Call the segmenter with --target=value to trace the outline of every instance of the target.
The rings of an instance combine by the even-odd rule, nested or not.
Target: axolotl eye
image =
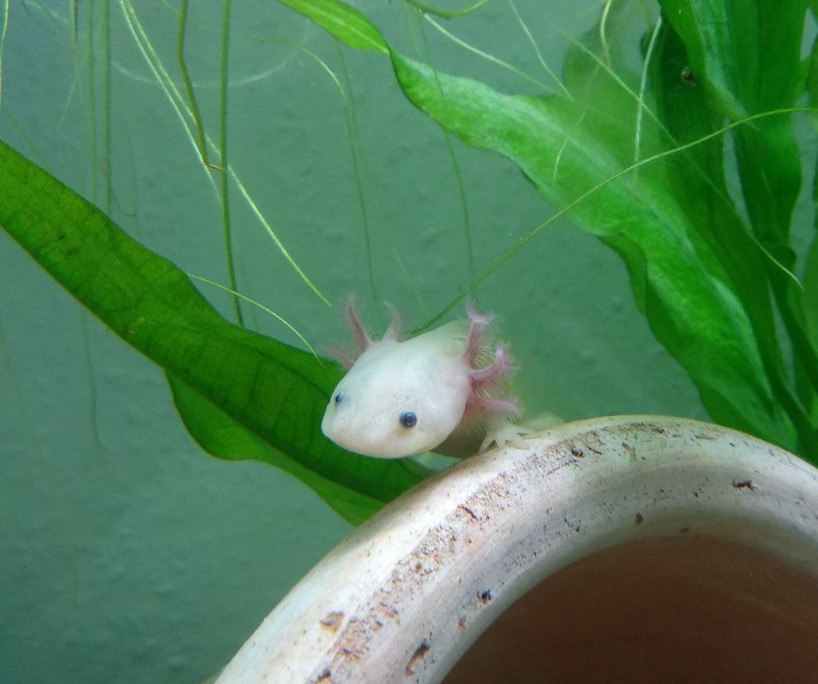
[[[334,401],[336,405],[341,403],[344,400],[345,396],[344,391],[340,391],[336,393],[334,397]]]
[[[415,413],[411,411],[402,411],[399,416],[399,424],[405,428],[410,428],[414,427],[417,423],[417,417]]]

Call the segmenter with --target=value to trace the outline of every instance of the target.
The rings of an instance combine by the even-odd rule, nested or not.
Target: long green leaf
[[[354,524],[363,522],[382,506],[383,502],[351,490],[306,468],[296,460],[275,449],[268,443],[230,417],[183,382],[168,374],[168,380],[173,393],[174,401],[189,432],[204,449],[213,456],[228,460],[256,460],[268,463],[285,471],[306,483],[338,512],[345,519]]]
[[[388,45],[376,27],[357,9],[349,5],[331,0],[278,0],[282,4],[288,6],[308,17],[335,37],[355,49],[373,50],[388,54],[389,50]]]
[[[176,266],[133,240],[95,207],[8,146],[0,142],[0,223],[19,244],[74,296],[123,339],[174,376],[174,390],[186,392],[183,410],[187,423],[205,425],[209,419],[230,427],[235,437],[241,427],[242,439],[233,439],[234,453],[219,446],[215,455],[265,460],[292,473],[312,487],[350,521],[357,522],[378,504],[386,503],[420,479],[420,473],[401,462],[363,458],[343,451],[320,435],[320,421],[326,402],[341,372],[335,365],[284,344],[230,324],[217,313]],[[197,430],[197,437],[206,445],[216,438],[205,430]]]
[[[805,299],[806,305],[805,315],[810,339],[813,346],[818,349],[818,234],[815,235],[806,262],[804,280]]]
[[[683,41],[692,73],[707,96],[703,106],[716,114],[736,121],[748,115],[791,108],[804,88],[804,72],[801,66],[800,51],[807,4],[806,0],[660,0],[664,13]],[[771,290],[790,338],[798,371],[811,383],[813,389],[805,394],[807,404],[818,389],[818,356],[809,342],[804,326],[804,304],[802,291],[785,271],[794,267],[795,253],[790,245],[789,234],[793,210],[800,190],[801,178],[801,157],[789,116],[762,118],[735,130],[735,150],[745,203],[755,235],[770,257],[762,263],[757,278],[766,271]],[[774,324],[767,318],[759,323],[755,303],[764,301],[755,297],[745,301],[761,346],[766,370],[779,400],[798,427],[804,442],[811,442],[814,450],[818,438],[807,416],[808,409],[789,388],[782,360],[776,353],[777,341]]]
[[[791,107],[803,88],[803,73],[800,62],[800,47],[806,11],[806,0],[660,0],[664,15],[684,43],[691,72],[698,86],[707,93],[706,108],[736,122],[753,114]],[[789,118],[780,116],[762,119],[736,130],[737,152],[744,196],[753,226],[760,240],[775,257],[788,268],[792,267],[794,258],[788,239],[791,215],[800,189],[800,154]]]
[[[393,60],[400,84],[412,102],[470,145],[492,149],[514,160],[547,198],[561,206],[576,203],[570,215],[583,229],[606,240],[624,259],[636,285],[637,298],[656,336],[681,363],[699,387],[704,401],[716,419],[792,447],[792,435],[782,428],[783,422],[768,387],[746,313],[718,275],[709,272],[699,253],[707,247],[693,237],[696,233],[666,185],[660,163],[635,179],[623,175],[605,183],[621,168],[608,140],[612,132],[584,126],[574,102],[554,97],[545,99],[503,95],[476,81],[448,76],[394,55]]]
[[[576,72],[572,101],[555,96],[544,98],[504,95],[479,82],[442,73],[391,52],[398,83],[412,103],[472,147],[491,149],[513,160],[543,194],[558,206],[571,206],[571,217],[584,229],[600,237],[619,252],[628,266],[636,297],[655,334],[687,370],[699,388],[705,404],[716,419],[793,448],[793,433],[772,395],[746,313],[727,285],[726,274],[675,198],[660,158],[644,173],[627,173],[626,160],[642,159],[656,149],[657,133],[647,131],[636,141],[633,131],[637,117],[636,99],[614,73],[577,50],[566,61],[566,85]],[[324,10],[336,12],[336,23],[344,23],[345,3],[325,0]],[[335,36],[356,47],[337,30]],[[588,76],[595,73],[599,81],[590,83]],[[286,2],[297,10],[304,3]]]
[[[674,143],[687,143],[707,138],[705,143],[696,145],[668,159],[669,175],[676,195],[694,227],[708,244],[729,276],[729,286],[735,291],[750,319],[762,356],[765,372],[771,380],[776,399],[788,409],[803,436],[802,441],[810,444],[812,429],[805,409],[799,406],[788,385],[788,376],[776,328],[776,316],[771,299],[771,291],[776,292],[779,303],[788,288],[794,296],[798,290],[791,287],[792,281],[782,269],[773,265],[759,238],[755,237],[737,211],[727,189],[724,167],[725,156],[721,138],[708,139],[709,133],[719,128],[724,117],[707,89],[702,87],[689,70],[689,61],[684,44],[672,28],[665,23],[652,67],[655,90],[662,121],[674,137]],[[797,357],[808,373],[818,378],[818,363],[812,350],[804,343],[803,324],[790,313],[799,306],[796,298],[786,301],[781,313],[793,338]]]

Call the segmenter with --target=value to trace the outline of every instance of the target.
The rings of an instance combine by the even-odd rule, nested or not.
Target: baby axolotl
[[[347,450],[374,457],[395,458],[431,451],[461,457],[482,451],[493,443],[521,445],[520,435],[526,431],[512,423],[520,411],[516,399],[496,395],[514,368],[506,346],[498,344],[492,349],[483,342],[484,332],[492,318],[467,306],[469,323],[453,322],[406,340],[400,341],[400,319],[394,308],[391,323],[381,339],[374,340],[367,334],[350,300],[345,310],[359,349],[356,358],[340,358],[349,369],[332,393],[322,421],[322,431],[330,439]]]

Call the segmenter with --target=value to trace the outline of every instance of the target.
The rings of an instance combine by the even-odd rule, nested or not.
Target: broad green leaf
[[[384,53],[388,53],[389,49],[378,29],[357,9],[349,5],[331,0],[278,0],[282,4],[288,6],[301,13],[323,28],[336,38],[353,48],[365,50],[374,50]]]
[[[320,435],[320,422],[326,402],[341,372],[335,365],[287,345],[230,324],[217,313],[176,266],[133,240],[95,207],[8,146],[0,142],[0,224],[46,270],[120,337],[151,359],[201,398],[186,393],[182,410],[188,423],[201,426],[209,419],[234,423],[231,457],[258,458],[284,468],[316,490],[332,506],[355,522],[376,503],[386,503],[420,479],[420,475],[402,462],[363,458],[343,451]],[[213,444],[214,435],[200,428],[196,435],[205,444]],[[221,444],[216,455],[228,455]]]
[[[765,282],[757,277],[763,268],[763,254],[736,210],[727,188],[724,165],[724,141],[722,136],[711,137],[712,132],[722,127],[724,117],[710,108],[708,95],[687,71],[688,64],[684,46],[675,31],[667,24],[662,25],[651,62],[651,74],[658,115],[668,135],[668,148],[691,145],[667,158],[665,164],[675,197],[693,225],[716,255],[729,276],[732,287],[740,292],[746,288],[746,298],[760,301],[771,321],[771,305]]]
[[[705,106],[733,121],[761,113],[779,111],[792,107],[804,87],[800,53],[807,4],[805,0],[660,0],[664,14],[684,42],[692,73],[711,99]],[[797,372],[805,374],[812,386],[812,394],[818,390],[818,355],[808,341],[804,326],[802,293],[783,269],[793,269],[796,260],[789,238],[792,214],[801,185],[801,158],[789,116],[780,114],[756,119],[750,124],[734,129],[735,150],[745,203],[755,235],[770,256],[763,264],[783,322],[790,336],[795,352]],[[776,338],[774,327],[755,324],[765,366],[777,396],[798,426],[803,437],[811,436],[815,442],[815,431],[807,418],[808,407],[800,405],[795,395],[787,389],[781,362],[773,357]]]
[[[805,265],[804,284],[805,317],[807,323],[807,327],[812,344],[816,348],[818,348],[818,237],[814,237]]]
[[[803,282],[804,290],[803,295],[805,324],[807,336],[813,349],[818,351],[818,215],[816,213],[814,226],[816,230],[809,249],[804,267]],[[818,37],[813,44],[808,66],[807,81],[807,89],[810,105],[814,107],[818,106]],[[818,205],[818,165],[813,176],[813,188],[812,197],[814,205]],[[818,420],[818,396],[813,392],[812,413],[814,420]],[[818,129],[818,117],[814,113],[811,118],[814,129]],[[818,8],[818,2],[814,0],[811,5],[814,13]]]
[[[566,207],[579,227],[599,237],[619,252],[628,268],[636,298],[658,340],[676,357],[697,385],[706,406],[715,419],[793,449],[797,445],[792,426],[773,394],[747,313],[729,285],[730,280],[716,254],[677,200],[661,154],[647,164],[647,160],[668,137],[644,101],[640,117],[633,87],[581,45],[566,58],[565,81],[574,99],[552,96],[545,98],[503,95],[479,81],[447,75],[392,52],[392,61],[399,84],[411,102],[468,145],[493,150],[513,160],[546,198],[559,207]],[[344,2],[327,0],[326,11],[346,12]],[[802,450],[809,451],[813,445],[802,437]],[[637,137],[637,119],[644,125]]]
[[[659,159],[639,174],[624,173],[607,131],[584,126],[583,111],[572,101],[554,96],[546,98],[504,95],[477,81],[449,76],[393,54],[393,62],[401,87],[412,102],[468,144],[496,151],[514,160],[543,194],[558,206],[571,206],[571,216],[581,228],[602,238],[622,255],[634,281],[636,297],[656,336],[680,362],[698,386],[706,406],[718,420],[792,448],[793,439],[767,385],[759,355],[745,311],[719,275],[707,271],[714,258],[701,259],[698,252],[706,249],[674,197]],[[608,106],[599,88],[595,92],[601,108]]]
[[[711,98],[710,107],[734,122],[752,115],[791,107],[803,86],[800,51],[806,8],[806,0],[660,0],[664,15],[684,42],[692,75]],[[794,258],[787,239],[792,212],[800,187],[800,155],[788,116],[777,116],[755,120],[752,125],[736,128],[737,152],[744,196],[753,225],[759,238],[780,262],[791,269]]]
[[[285,471],[306,483],[338,512],[345,519],[354,525],[363,522],[382,506],[383,502],[351,490],[306,468],[294,459],[275,449],[257,435],[245,428],[180,380],[169,374],[168,379],[176,405],[188,430],[204,450],[216,457],[228,460],[256,460],[268,463]]]
[[[814,348],[818,349],[818,214],[816,214],[815,232],[807,257],[803,276],[804,292],[805,314],[808,333]],[[807,83],[810,104],[814,107],[818,106],[818,37],[813,44],[810,58]],[[813,203],[818,205],[818,166],[816,166],[813,178]],[[812,115],[813,128],[818,129],[818,115]],[[813,11],[818,13],[818,0],[813,0],[812,5]]]
[[[771,260],[737,211],[729,194],[725,178],[722,137],[710,138],[710,134],[721,126],[724,115],[713,109],[712,97],[687,72],[688,62],[685,47],[673,29],[666,23],[662,28],[652,65],[654,88],[662,121],[672,136],[674,145],[706,140],[669,158],[667,164],[674,191],[692,224],[716,256],[728,275],[730,288],[736,293],[748,315],[759,345],[765,371],[771,379],[776,398],[793,413],[802,433],[811,431],[805,410],[800,408],[787,386],[787,375],[776,329],[776,319],[771,299],[770,281],[765,275]],[[773,269],[772,281],[788,287],[787,277],[780,269]],[[807,347],[799,357],[808,365],[815,355]],[[797,336],[803,326],[787,317],[792,332]],[[799,303],[789,301],[784,316]]]

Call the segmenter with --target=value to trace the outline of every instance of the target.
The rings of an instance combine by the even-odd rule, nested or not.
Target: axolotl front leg
[[[509,443],[519,448],[526,447],[520,435],[530,432],[513,422],[521,413],[519,403],[513,398],[493,396],[492,392],[508,378],[514,370],[515,366],[506,346],[501,343],[495,344],[492,363],[479,368],[481,357],[487,356],[489,352],[483,341],[484,332],[493,319],[493,315],[479,313],[469,304],[467,308],[470,324],[461,358],[462,363],[470,369],[468,373],[470,391],[461,423],[456,429],[435,451],[446,455],[461,456],[478,450],[482,452],[494,444],[501,446]]]
[[[517,417],[521,411],[516,400],[507,398],[492,398],[489,394],[490,390],[508,377],[515,368],[505,345],[498,343],[494,350],[494,360],[489,366],[482,368],[475,368],[479,355],[484,349],[481,343],[483,332],[494,317],[490,314],[480,314],[469,304],[467,311],[470,321],[470,325],[462,358],[463,362],[472,369],[469,373],[471,392],[463,418],[469,418],[477,414],[497,414],[509,417]]]

